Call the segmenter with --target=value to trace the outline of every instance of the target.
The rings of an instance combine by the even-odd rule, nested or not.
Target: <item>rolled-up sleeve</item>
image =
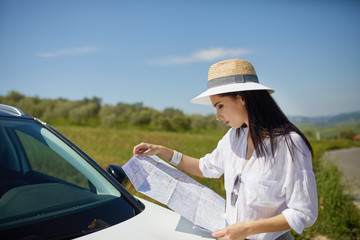
[[[215,149],[213,153],[205,155],[203,158],[200,158],[199,167],[202,172],[204,177],[211,178],[219,178],[223,173],[223,169],[221,166],[221,162],[216,158],[213,156],[217,154]]]
[[[210,178],[219,178],[224,172],[224,162],[226,154],[224,154],[224,150],[226,152],[230,145],[230,131],[228,131],[218,143],[216,148],[214,149],[212,153],[207,154],[202,158],[200,158],[199,165],[199,167],[205,177]]]
[[[306,228],[312,226],[315,222],[317,218],[318,214],[318,203],[316,191],[316,184],[314,174],[312,171],[303,171],[296,174],[292,192],[290,189],[287,193],[287,206],[289,207],[282,212],[289,224],[291,228],[295,231],[300,234]]]
[[[296,136],[293,140],[295,146],[292,153],[287,153],[291,159],[288,163],[286,177],[286,183],[284,187],[285,189],[287,209],[282,212],[291,228],[298,233],[302,233],[304,229],[313,225],[317,219],[318,213],[318,202],[315,176],[312,167],[311,153],[308,150],[303,140]]]

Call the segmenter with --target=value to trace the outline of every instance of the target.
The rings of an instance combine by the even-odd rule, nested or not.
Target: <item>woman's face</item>
[[[237,128],[241,127],[244,123],[248,125],[249,127],[248,120],[248,114],[245,106],[245,102],[241,96],[239,95],[235,98],[228,96],[212,95],[214,96],[210,96],[211,102],[212,100],[212,105],[216,108],[217,112],[216,117],[217,120],[222,120],[226,125],[231,127],[233,128]]]

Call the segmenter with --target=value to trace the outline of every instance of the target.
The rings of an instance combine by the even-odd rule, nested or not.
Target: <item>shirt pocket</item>
[[[263,180],[251,179],[247,179],[245,182],[244,187],[245,191],[244,192],[247,196],[244,198],[247,199],[247,204],[248,206],[259,207],[273,207],[278,205],[279,203],[278,193],[279,185],[279,181],[275,180]]]

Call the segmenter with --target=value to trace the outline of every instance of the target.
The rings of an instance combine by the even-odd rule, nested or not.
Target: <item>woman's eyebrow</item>
[[[213,105],[215,109],[216,107],[221,101],[220,101],[218,102],[217,102]]]

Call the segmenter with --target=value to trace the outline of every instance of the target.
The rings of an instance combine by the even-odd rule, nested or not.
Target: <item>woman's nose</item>
[[[219,112],[217,110],[216,115],[216,120],[220,121],[221,120]]]

